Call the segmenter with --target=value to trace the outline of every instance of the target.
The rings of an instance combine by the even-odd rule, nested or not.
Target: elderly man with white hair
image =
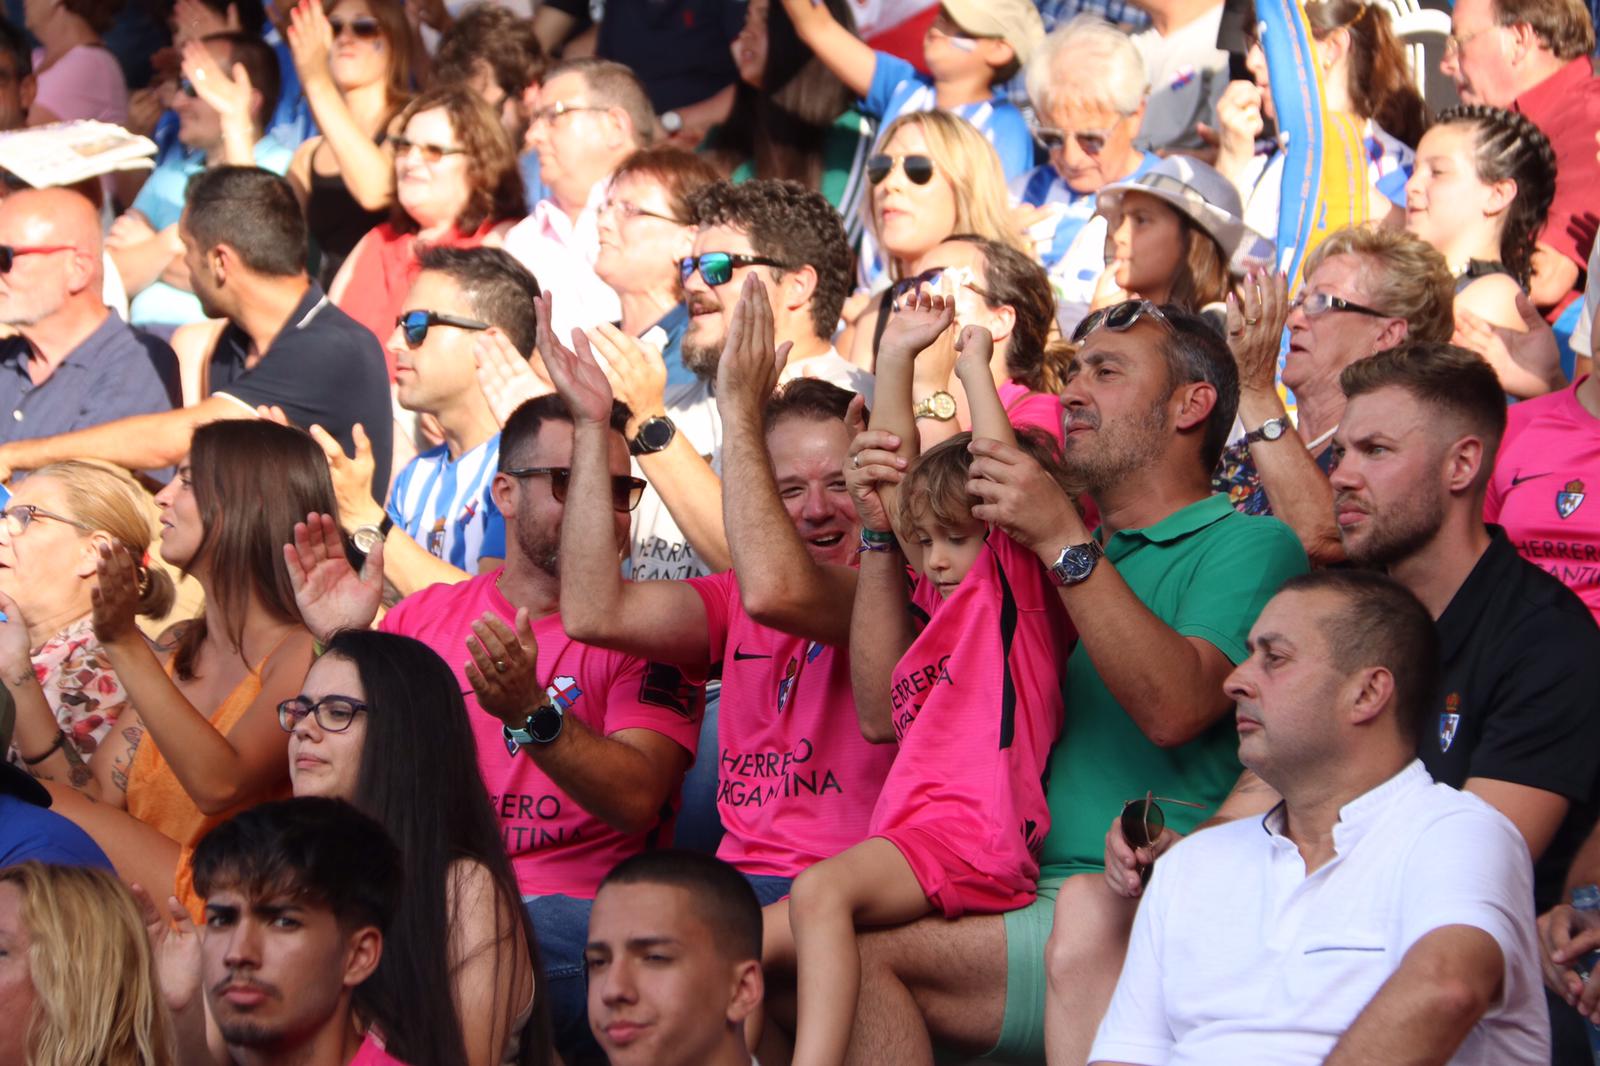
[[[1047,269],[1054,268],[1096,211],[1096,194],[1104,185],[1140,175],[1158,162],[1160,157],[1133,147],[1146,109],[1146,68],[1138,50],[1123,31],[1095,15],[1080,15],[1056,28],[1031,55],[1024,76],[1040,120],[1034,135],[1049,153],[1049,162],[1021,175],[1010,184],[1018,220]]]

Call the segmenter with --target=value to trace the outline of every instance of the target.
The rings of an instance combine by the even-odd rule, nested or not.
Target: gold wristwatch
[[[939,390],[913,405],[914,419],[933,418],[940,421],[949,421],[956,416],[956,406],[953,396],[947,391]]]

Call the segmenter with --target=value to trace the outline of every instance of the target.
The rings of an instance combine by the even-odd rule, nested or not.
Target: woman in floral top
[[[146,493],[123,471],[89,462],[69,462],[43,467],[17,486],[0,522],[0,609],[27,628],[26,660],[19,653],[22,641],[13,639],[0,652],[0,666],[8,685],[16,683],[17,675],[30,670],[42,690],[62,737],[56,744],[69,748],[81,766],[111,732],[128,699],[91,627],[91,604],[100,545],[121,542],[135,558],[143,559],[151,543],[155,510]],[[159,618],[170,610],[174,594],[171,578],[158,569],[146,569],[140,607],[143,614]],[[40,762],[55,750],[24,751],[12,746],[6,757],[21,766]]]

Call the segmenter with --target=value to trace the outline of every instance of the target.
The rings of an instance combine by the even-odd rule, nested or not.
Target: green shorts
[[[1038,886],[1038,899],[1027,907],[1004,914],[1007,954],[1007,980],[1004,1015],[998,1043],[983,1058],[1000,1062],[1043,1063],[1045,1054],[1044,1028],[1047,998],[1047,979],[1045,963],[1045,949],[1052,927],[1057,896],[1064,877],[1041,879]]]

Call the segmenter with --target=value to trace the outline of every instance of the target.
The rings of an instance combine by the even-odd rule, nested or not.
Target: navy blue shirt
[[[382,348],[373,333],[336,307],[314,281],[262,358],[252,368],[245,367],[251,341],[244,331],[231,322],[218,338],[208,365],[208,394],[226,396],[253,410],[260,405],[280,406],[290,421],[303,429],[319,424],[340,443],[347,455],[354,455],[352,427],[360,422],[371,442],[375,465],[373,477],[374,498],[380,502],[386,497],[391,465],[393,416],[387,370]]]
[[[108,313],[104,322],[67,355],[42,384],[34,385],[28,372],[29,343],[20,336],[0,340],[0,443],[59,435],[135,415],[167,411],[178,403],[177,363],[172,349],[159,339],[132,328],[114,313]]]

